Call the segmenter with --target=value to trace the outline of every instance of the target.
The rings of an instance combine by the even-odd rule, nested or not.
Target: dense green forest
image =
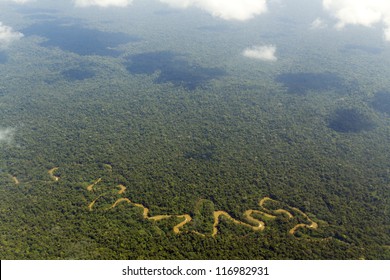
[[[23,33],[25,37],[0,53],[0,259],[390,259],[390,67],[390,49],[382,40],[380,32],[364,29],[347,33],[309,30],[307,15],[292,19],[282,11],[273,16],[265,15],[245,23],[223,21],[198,10],[167,10],[166,6],[149,1],[139,1],[130,8],[107,14],[101,10],[87,11],[58,6],[54,10],[22,7],[1,7],[1,19]],[[278,62],[255,61],[241,55],[244,48],[264,42],[278,45]],[[254,209],[251,218],[264,222],[264,229],[254,230],[256,223],[243,214]],[[184,220],[184,213],[192,218],[176,232],[172,229]],[[230,217],[221,215],[216,226],[213,214],[224,210]],[[301,12],[297,7],[287,7],[293,16]],[[265,197],[272,198],[262,206],[258,202]],[[149,219],[159,215],[169,215],[161,220]],[[71,42],[85,38],[76,48]],[[132,201],[123,201],[112,207],[119,198]],[[298,224],[307,225],[290,232]]]

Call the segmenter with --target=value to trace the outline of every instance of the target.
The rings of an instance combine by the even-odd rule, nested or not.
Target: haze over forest
[[[133,0],[0,0],[0,259],[390,259],[390,250],[390,2],[378,0]]]

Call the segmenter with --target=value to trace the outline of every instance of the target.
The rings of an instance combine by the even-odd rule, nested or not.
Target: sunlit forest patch
[[[304,94],[310,91],[314,91],[318,92],[332,90],[337,90],[341,91],[344,85],[343,79],[334,73],[284,73],[277,76],[276,81],[283,84],[287,88],[287,92],[291,94]]]
[[[152,74],[158,71],[159,75],[155,82],[158,83],[171,83],[177,86],[182,86],[189,90],[193,90],[205,84],[211,80],[216,79],[226,74],[225,71],[218,68],[206,68],[188,61],[178,54],[168,51],[161,51],[159,52],[150,52],[133,55],[128,57],[125,64],[128,71],[133,74]]]
[[[46,47],[57,47],[63,50],[72,52],[81,55],[91,55],[112,56],[116,56],[120,54],[120,51],[112,49],[122,44],[140,41],[139,37],[119,32],[105,32],[95,29],[91,29],[71,22],[60,20],[56,20],[54,21],[47,21],[36,23],[22,30],[26,36],[40,36],[46,39],[44,42],[40,43],[41,46]]]
[[[344,109],[338,109],[335,111],[328,124],[330,128],[338,132],[358,132],[370,130],[375,128],[375,124],[371,118],[359,110],[354,108],[346,108]]]

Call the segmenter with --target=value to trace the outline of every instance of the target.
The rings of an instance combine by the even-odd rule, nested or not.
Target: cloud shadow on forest
[[[330,118],[328,123],[328,127],[338,132],[347,133],[351,132],[354,133],[371,130],[375,128],[375,124],[371,118],[362,112],[355,108],[343,108],[341,109],[337,109]]]
[[[171,83],[177,86],[182,86],[189,90],[194,90],[199,87],[204,85],[212,79],[216,79],[226,74],[224,70],[217,68],[206,68],[196,64],[192,64],[179,55],[169,51],[161,51],[159,52],[151,52],[134,55],[127,57],[127,61],[125,63],[126,69],[133,74],[148,74],[150,75],[159,72],[158,78],[156,78],[155,83],[161,84],[162,83]]]
[[[4,52],[0,51],[0,64],[5,64],[8,60],[8,55]]]
[[[34,24],[22,30],[23,34],[27,36],[32,36],[34,35],[46,38],[47,40],[39,44],[44,47],[57,47],[63,50],[75,53],[83,56],[88,55],[111,56],[118,56],[121,52],[112,48],[117,47],[122,44],[140,41],[140,37],[117,32],[104,32],[96,29],[92,29],[84,27],[79,24],[71,23],[60,20],[54,21],[46,21]]]
[[[345,87],[343,80],[337,74],[327,72],[323,73],[306,73],[285,73],[281,74],[276,77],[276,82],[281,83],[286,87],[289,94],[299,94],[297,95],[305,94],[309,91],[321,91],[336,90]]]
[[[81,66],[80,68],[73,68],[66,70],[62,71],[61,74],[64,78],[66,80],[71,82],[74,81],[79,81],[91,78],[93,78],[96,74],[94,71],[85,67]]]
[[[187,159],[197,160],[206,161],[217,161],[216,154],[216,146],[214,145],[201,145],[197,147],[193,147],[191,150],[184,152],[184,158]]]
[[[383,113],[388,113],[386,114],[390,115],[390,92],[381,91],[376,93],[371,103],[371,106],[376,110]]]

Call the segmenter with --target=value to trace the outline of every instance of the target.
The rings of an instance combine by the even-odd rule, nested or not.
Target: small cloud
[[[4,48],[8,47],[11,43],[23,37],[23,34],[19,32],[15,32],[11,27],[4,25],[1,21],[0,23],[0,48]]]
[[[271,45],[268,45],[264,46],[254,46],[250,48],[248,48],[243,51],[243,55],[246,57],[265,61],[276,61],[277,57],[275,56],[276,48],[275,46]]]
[[[169,5],[176,8],[187,8],[192,6],[197,7],[206,11],[216,17],[219,17],[226,20],[235,20],[244,21],[252,18],[257,15],[261,14],[267,11],[267,0],[203,0],[161,0],[159,1]]]
[[[15,130],[12,128],[6,128],[4,129],[0,128],[0,143],[11,143],[11,142],[13,138],[14,132]]]
[[[335,28],[341,29],[348,25],[359,25],[367,27],[371,27],[375,24],[379,24],[381,23],[385,25],[384,32],[384,39],[390,42],[390,1],[380,0],[323,0],[323,5],[324,9],[331,13],[338,21]]]
[[[109,6],[116,7],[125,7],[131,4],[132,4],[133,0],[74,0],[76,6],[79,7],[99,6],[100,7],[111,7]]]
[[[327,27],[327,25],[324,21],[319,18],[315,19],[310,25],[310,29],[322,29]]]

